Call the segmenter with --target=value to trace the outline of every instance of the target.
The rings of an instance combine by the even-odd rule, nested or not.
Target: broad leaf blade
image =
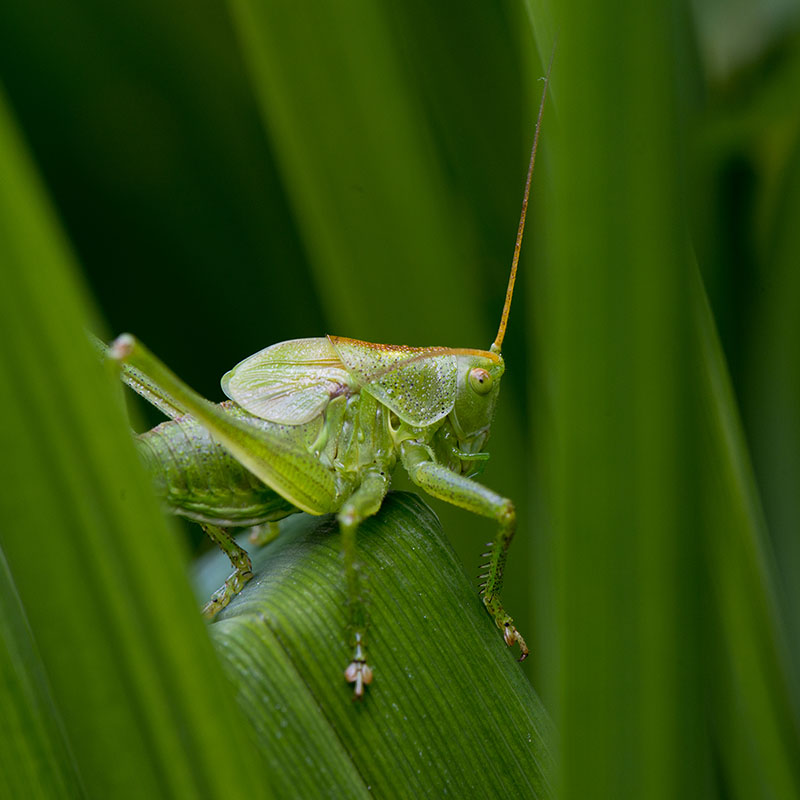
[[[338,526],[333,518],[292,517],[283,524],[281,537],[254,556],[255,577],[212,626],[213,637],[239,690],[240,699],[275,767],[284,763],[287,773],[278,781],[291,782],[300,796],[440,797],[450,792],[455,796],[550,797],[552,776],[551,727],[546,713],[465,576],[430,509],[415,496],[401,493],[388,496],[379,515],[366,521],[359,530],[359,555],[370,600],[369,657],[376,676],[363,701],[355,704],[342,672],[350,658],[346,635],[347,615]],[[214,574],[208,568],[203,577],[206,591],[225,575],[225,562],[215,557]],[[304,764],[312,764],[320,785],[304,772]],[[340,789],[331,793],[331,781]]]

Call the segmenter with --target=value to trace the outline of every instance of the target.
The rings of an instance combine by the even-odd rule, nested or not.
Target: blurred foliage
[[[508,365],[484,480],[518,504],[520,528],[509,559],[505,599],[535,648],[525,668],[556,713],[565,765],[581,765],[595,796],[640,796],[644,786],[708,796],[797,796],[797,696],[800,656],[800,253],[800,13],[794,0],[636,4],[475,2],[298,6],[282,1],[76,3],[35,0],[0,5],[0,79],[109,332],[134,331],[185,380],[211,399],[220,399],[219,376],[239,359],[274,341],[330,333],[395,343],[487,347],[494,334],[504,291],[541,76],[558,30],[559,42],[518,292],[504,351]],[[468,570],[474,569],[491,525],[437,504],[446,533]],[[689,239],[710,300],[710,313],[693,278]],[[648,777],[604,773],[633,759]]]

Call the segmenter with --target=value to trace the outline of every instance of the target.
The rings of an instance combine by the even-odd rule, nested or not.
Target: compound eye
[[[473,390],[482,395],[486,394],[491,390],[492,384],[492,377],[488,371],[480,367],[476,367],[471,370],[469,374],[469,383]]]

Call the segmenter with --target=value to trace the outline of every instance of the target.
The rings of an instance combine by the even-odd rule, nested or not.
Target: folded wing
[[[221,382],[224,393],[241,407],[253,415],[278,424],[297,425],[309,422],[321,414],[333,397],[357,391],[358,387],[342,363],[338,354],[327,338],[310,338],[286,341],[271,346],[245,359],[224,375]]]

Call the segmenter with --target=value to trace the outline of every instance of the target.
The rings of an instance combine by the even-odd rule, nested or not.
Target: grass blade
[[[248,795],[267,794],[263,780],[256,775],[257,756],[244,735],[225,682],[185,581],[180,551],[168,531],[131,446],[125,420],[82,330],[89,313],[62,241],[12,123],[0,99],[0,260],[3,264],[0,293],[0,403],[3,459],[0,468],[1,544],[33,634],[79,775],[90,796],[136,797],[147,796],[227,797],[230,779],[215,766],[223,759]],[[37,730],[30,728],[31,746],[37,742]]]
[[[704,532],[711,591],[714,602],[709,641],[715,643],[707,655],[714,668],[709,693],[715,703],[712,724],[720,742],[720,753],[730,777],[731,794],[742,799],[757,796],[800,798],[800,717],[796,686],[792,685],[789,654],[774,584],[775,568],[759,499],[732,389],[708,305],[698,278],[694,305],[697,339],[701,356],[697,382],[704,414],[703,441],[705,504]]]
[[[560,734],[561,790],[564,797],[800,797],[798,715],[759,501],[725,364],[702,287],[684,246],[688,222],[687,110],[682,99],[691,96],[698,76],[689,70],[687,16],[669,3],[609,9],[578,2],[559,7],[561,33],[554,80],[559,102],[552,268],[543,275],[541,359],[553,387],[551,405],[539,404],[540,426],[552,432],[539,470],[550,475],[556,561],[558,659],[549,666],[558,690],[556,721]]]
[[[4,745],[0,752],[0,795],[5,797],[56,798],[84,797],[85,793],[47,682],[46,675],[5,559],[0,555],[0,673],[2,690],[0,694],[0,715],[4,722]]]

